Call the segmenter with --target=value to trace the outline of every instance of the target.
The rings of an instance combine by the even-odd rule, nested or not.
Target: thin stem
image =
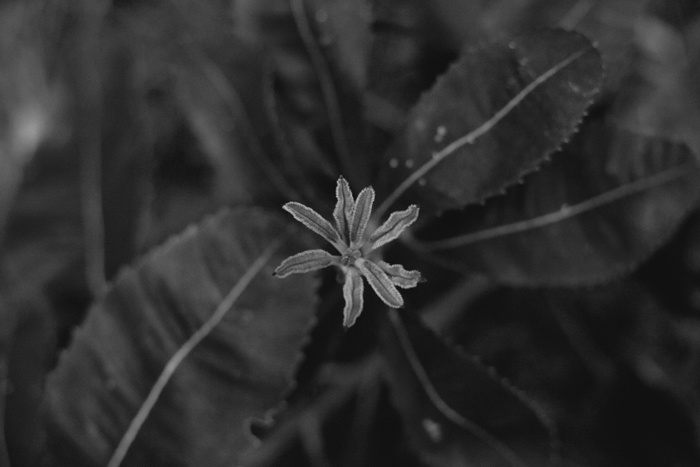
[[[380,219],[391,206],[410,187],[446,158],[464,146],[470,144],[493,128],[527,97],[532,92],[559,72],[589,51],[588,47],[569,56],[548,70],[526,86],[492,117],[474,130],[450,143],[409,176],[389,195],[375,212],[376,219]]]
[[[389,316],[400,343],[416,376],[431,402],[447,419],[471,433],[502,456],[508,462],[515,467],[527,467],[526,463],[507,445],[470,420],[464,417],[449,406],[436,390],[415,351],[401,319],[395,309],[389,309]]]
[[[119,467],[141,428],[158,400],[160,395],[178,367],[197,345],[217,326],[251,282],[268,262],[287,236],[283,235],[265,249],[261,255],[257,258],[225,297],[210,317],[178,350],[169,360],[133,419],[119,443],[106,467]]]

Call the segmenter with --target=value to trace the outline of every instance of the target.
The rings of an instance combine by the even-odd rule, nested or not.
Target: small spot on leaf
[[[447,132],[445,126],[439,126],[436,131],[435,137],[434,139],[436,143],[441,143],[444,138]],[[434,152],[433,155],[434,157]]]
[[[441,427],[438,423],[431,419],[425,418],[422,423],[425,430],[432,442],[439,443],[442,439],[442,431]]]

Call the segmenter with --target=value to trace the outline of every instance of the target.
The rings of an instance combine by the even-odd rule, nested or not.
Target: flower
[[[384,303],[393,308],[403,307],[403,299],[396,287],[411,288],[423,281],[419,271],[408,271],[398,264],[389,264],[383,261],[376,262],[369,259],[369,253],[399,237],[418,218],[419,210],[418,205],[411,205],[405,210],[392,213],[384,223],[367,237],[365,231],[370,219],[375,193],[372,187],[364,188],[354,201],[348,182],[341,176],[338,180],[336,190],[337,201],[333,214],[335,226],[325,219],[312,209],[298,202],[289,202],[282,207],[298,221],[333,245],[340,255],[333,255],[322,249],[307,250],[285,259],[276,269],[273,274],[278,277],[283,278],[291,274],[310,272],[330,266],[337,266],[344,273],[344,283],[343,292],[345,303],[343,325],[347,328],[353,325],[363,308],[364,277],[375,292]]]

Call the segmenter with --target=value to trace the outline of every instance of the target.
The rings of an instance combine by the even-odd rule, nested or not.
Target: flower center
[[[362,257],[361,251],[358,249],[354,249],[350,248],[341,256],[341,264],[344,266],[349,266],[353,264],[358,259]]]

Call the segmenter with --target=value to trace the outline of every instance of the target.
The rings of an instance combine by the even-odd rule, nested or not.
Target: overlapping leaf
[[[536,167],[571,136],[602,83],[602,70],[599,53],[586,38],[576,33],[557,30],[545,30],[516,38],[508,44],[494,43],[469,51],[447,71],[413,109],[403,131],[389,151],[381,169],[381,187],[389,205],[403,194],[429,212],[461,207],[484,199],[499,192]]]
[[[531,285],[568,285],[600,282],[622,275],[650,255],[670,237],[686,216],[700,202],[700,166],[687,146],[593,123],[543,170],[526,178],[524,185],[516,187],[503,196],[489,201],[485,206],[448,214],[431,226],[420,246],[462,270],[484,272],[503,282]]]
[[[104,466],[169,360],[196,333],[243,279],[251,280],[218,324],[175,370],[124,459],[128,465],[218,465],[234,462],[250,442],[244,420],[251,416],[261,416],[265,410],[276,404],[289,383],[315,309],[315,281],[311,275],[298,275],[281,282],[271,276],[272,268],[287,255],[309,246],[300,235],[288,236],[288,223],[258,210],[240,210],[211,217],[164,245],[133,268],[122,272],[106,295],[93,308],[48,382],[47,407],[52,455],[60,462],[71,461],[71,465]],[[282,239],[286,239],[283,248],[270,250]]]
[[[515,466],[519,467],[548,465],[555,453],[552,448],[553,433],[548,420],[534,404],[479,363],[449,346],[412,316],[391,310],[382,334],[382,344],[390,365],[390,384],[392,399],[404,422],[406,431],[423,459],[436,466],[472,465],[489,466]]]
[[[544,27],[559,27],[580,32],[598,43],[606,70],[605,88],[613,90],[618,86],[623,75],[629,71],[628,67],[634,56],[633,49],[634,36],[638,33],[637,23],[651,2],[647,0],[590,0],[583,2],[576,0],[546,0],[524,1],[515,3],[509,0],[490,2],[484,6],[481,15],[481,24],[486,34],[491,37]]]

